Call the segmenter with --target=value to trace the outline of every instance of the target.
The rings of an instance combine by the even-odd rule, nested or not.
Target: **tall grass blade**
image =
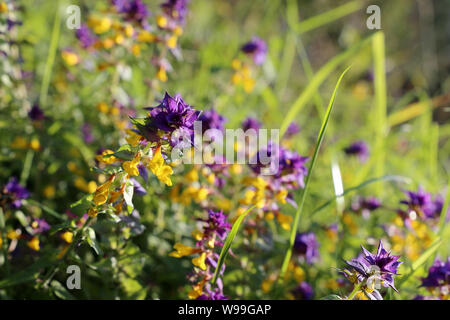
[[[306,178],[305,182],[305,186],[303,192],[301,196],[300,203],[296,212],[293,223],[290,236],[289,242],[289,246],[284,259],[281,269],[279,280],[283,279],[289,263],[291,256],[296,234],[298,229],[298,227],[306,196],[309,188],[309,184],[320,147],[323,140],[324,136],[329,120],[332,109],[339,85],[343,77],[350,68],[349,66],[340,76],[335,87],[331,98],[321,127],[319,132],[314,151]]]
[[[297,98],[293,105],[290,108],[283,121],[281,125],[280,132],[280,137],[284,134],[289,125],[314,94],[318,88],[329,76],[339,65],[360,51],[361,48],[365,47],[373,36],[372,35],[357,43],[343,52],[329,60],[325,65],[320,68],[311,80],[306,87]]]
[[[212,281],[213,284],[215,284],[220,273],[220,271],[225,260],[231,247],[231,245],[238,231],[241,224],[245,218],[251,211],[256,206],[252,206],[239,216],[233,225],[233,226],[230,232],[227,237],[223,247],[221,251],[217,265],[214,274]]]
[[[374,155],[375,164],[374,169],[375,176],[382,176],[384,173],[385,149],[385,140],[388,128],[387,125],[386,108],[387,102],[385,60],[385,47],[384,32],[377,32],[372,39],[372,46],[374,61],[374,78],[375,94],[374,127],[375,140]],[[377,192],[379,195],[382,191],[381,184],[376,187]]]

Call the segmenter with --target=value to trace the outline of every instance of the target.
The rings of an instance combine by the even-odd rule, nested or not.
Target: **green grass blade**
[[[449,209],[450,201],[450,177],[449,177],[447,186],[447,193],[446,195],[444,204],[441,211],[439,225],[439,235],[441,235],[441,237],[443,233],[446,225],[446,221],[447,213]]]
[[[386,108],[387,102],[385,60],[385,49],[384,32],[377,32],[372,39],[372,46],[374,61],[374,77],[375,103],[373,128],[375,137],[374,150],[374,162],[375,160],[374,172],[376,176],[382,176],[384,173],[385,151],[385,140],[388,128],[387,123]],[[376,189],[377,194],[380,195],[383,190],[380,184]]]
[[[297,232],[300,218],[309,186],[309,184],[320,147],[323,140],[324,136],[329,120],[332,109],[339,85],[343,77],[350,68],[349,66],[340,76],[335,87],[331,98],[323,121],[319,132],[314,151],[306,178],[305,185],[298,208],[295,215],[294,220],[291,231],[288,250],[286,252],[285,256],[280,273],[279,280],[284,278],[284,275],[287,269],[291,256],[296,234]]]
[[[394,175],[385,175],[385,176],[369,179],[356,186],[345,189],[343,193],[332,198],[327,201],[312,211],[312,215],[322,210],[331,204],[339,197],[344,196],[351,192],[359,190],[373,183],[384,181],[397,181],[406,183],[410,183],[409,179],[405,177]]]
[[[287,113],[281,125],[280,132],[280,136],[283,136],[290,123],[291,123],[299,112],[306,104],[314,94],[318,88],[340,64],[348,59],[358,52],[359,50],[367,45],[372,37],[373,36],[369,36],[328,61],[325,65],[321,67],[298,97]]]
[[[350,1],[340,6],[335,8],[328,11],[304,20],[293,27],[294,30],[299,34],[307,32],[317,28],[335,21],[352,13],[358,10],[363,6],[364,2],[362,1]]]
[[[401,278],[396,288],[400,288],[420,267],[426,263],[429,258],[433,256],[433,255],[439,248],[442,243],[442,241],[440,237],[438,237],[422,255],[415,261],[414,262],[411,267],[411,270]]]
[[[223,247],[221,251],[217,265],[214,274],[212,281],[213,284],[215,284],[220,273],[220,271],[225,260],[228,254],[228,252],[241,224],[245,218],[255,206],[252,206],[239,216],[233,225],[233,226],[230,232],[227,237]]]
[[[59,10],[59,1],[56,2],[55,9],[55,17],[51,38],[49,50],[45,66],[42,82],[40,94],[40,100],[39,102],[42,107],[46,104],[48,92],[48,88],[50,83],[52,71],[58,45],[59,36],[60,34],[61,16]]]

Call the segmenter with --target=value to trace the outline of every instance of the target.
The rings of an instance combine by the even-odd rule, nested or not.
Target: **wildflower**
[[[169,256],[173,257],[178,258],[194,254],[201,251],[201,250],[197,248],[193,248],[180,243],[176,243],[174,246],[174,249],[177,250],[170,253],[169,252]]]
[[[349,146],[344,149],[344,152],[348,155],[353,155],[358,157],[361,162],[365,162],[369,156],[369,148],[365,141],[360,140],[353,143]]]
[[[245,53],[251,56],[253,60],[256,65],[260,65],[264,63],[266,57],[267,51],[267,45],[265,41],[257,37],[253,37],[251,41],[248,42],[241,47],[241,50]]]
[[[90,28],[85,24],[82,24],[79,29],[76,30],[76,36],[79,41],[80,41],[81,45],[83,48],[87,48],[93,46],[97,40],[97,37],[92,33]]]
[[[36,104],[35,103],[28,113],[29,118],[34,121],[41,121],[45,119],[46,118],[42,109]]]
[[[206,268],[205,260],[206,258],[206,254],[204,251],[199,257],[195,258],[192,259],[192,263],[196,266],[203,270],[206,270],[207,266]]]
[[[303,233],[297,234],[295,239],[294,246],[294,252],[304,259],[306,263],[311,264],[315,262],[319,259],[319,243],[317,242],[315,234],[311,232],[306,232],[308,233]]]
[[[138,23],[143,24],[144,20],[148,17],[150,13],[144,2],[141,0],[112,0],[113,4],[117,12],[125,15],[126,19],[130,21],[134,21]]]
[[[104,17],[98,18],[100,17],[90,16],[88,22],[88,26],[91,27],[94,32],[94,33],[99,34],[105,33],[109,31],[112,25],[112,20],[108,17]]]
[[[89,217],[94,218],[98,215],[98,209],[94,207],[93,207],[89,209],[88,212]]]
[[[111,164],[117,161],[119,160],[115,157],[111,155],[115,152],[109,149],[105,149],[101,154],[96,156],[96,160],[99,162],[107,164]]]
[[[450,294],[450,258],[447,258],[447,261],[442,261],[437,258],[428,271],[428,276],[421,279],[421,287],[427,288],[434,296],[439,297],[443,300],[448,299]]]
[[[28,198],[30,194],[26,188],[20,185],[16,177],[12,177],[4,187],[1,191],[1,198],[6,198],[6,202],[11,209],[16,209],[20,208],[22,204],[22,200]]]
[[[215,129],[220,131],[223,133],[225,129],[224,126],[226,119],[221,115],[213,109],[211,109],[203,112],[202,113],[198,118],[198,120],[202,122],[202,133],[210,129]]]
[[[257,131],[261,128],[262,125],[261,124],[257,119],[250,117],[249,117],[245,119],[242,124],[242,128],[245,132],[246,131],[250,129],[253,129]]]
[[[187,8],[188,0],[168,0],[160,6],[162,7],[162,8],[166,15],[175,21],[180,24],[184,24],[187,13],[188,12]]]
[[[40,249],[40,243],[38,237],[34,236],[36,237],[32,237],[27,243],[27,246],[31,249],[35,251],[39,251]]]
[[[285,137],[288,138],[289,138],[295,135],[300,132],[300,128],[295,122],[291,122],[287,129],[285,133]]]
[[[62,239],[67,243],[69,244],[72,243],[73,239],[73,233],[68,231],[65,232],[61,234],[61,239]]]
[[[38,234],[43,233],[49,230],[50,230],[50,226],[45,219],[35,219],[31,224],[32,229],[33,227],[33,234]]]
[[[139,175],[139,171],[137,167],[138,163],[139,164],[141,156],[140,157],[140,153],[137,153],[133,160],[129,161],[125,161],[122,165],[123,169],[127,172],[129,176],[137,176]]]
[[[114,180],[114,176],[112,176],[108,181],[98,187],[95,192],[93,200],[96,205],[100,205],[105,204],[109,194],[109,189],[111,185],[113,180]]]
[[[0,13],[7,13],[9,11],[8,6],[5,2],[1,1],[3,2],[0,2]]]
[[[351,271],[347,270],[344,270],[344,274],[352,283],[362,283],[363,289],[366,293],[373,294],[377,297],[381,297],[379,293],[375,288],[377,283],[381,284],[384,287],[390,287],[396,291],[397,291],[394,285],[394,275],[397,275],[398,266],[403,262],[398,261],[399,256],[391,256],[383,247],[381,239],[376,254],[372,254],[362,246],[362,255],[359,257],[346,262],[352,269]]]
[[[94,138],[91,131],[92,131],[91,128],[90,124],[86,122],[87,123],[84,123],[81,130],[82,132],[83,139],[86,144],[89,144],[93,142],[94,140]]]
[[[290,230],[290,226],[293,220],[294,219],[290,216],[282,214],[278,212],[276,215],[277,220],[280,224],[282,228],[286,230]]]
[[[381,203],[379,199],[375,197],[370,197],[364,198],[362,197],[357,199],[357,201],[353,202],[351,206],[351,209],[356,212],[361,212],[361,213],[364,218],[368,218],[371,211],[373,211],[377,209],[381,206]]]
[[[79,63],[80,61],[80,59],[78,55],[70,49],[64,49],[61,53],[61,55],[65,63],[69,66],[73,66]]]
[[[143,195],[147,194],[147,191],[143,187],[136,179],[132,178],[129,180],[133,183],[134,191],[135,193],[139,195]]]
[[[148,165],[148,167],[158,179],[167,185],[170,186],[172,185],[172,182],[170,178],[173,172],[172,168],[164,163],[164,159],[161,153],[161,147],[158,147],[155,152],[152,159],[151,160]]]
[[[304,281],[303,281],[294,289],[291,292],[295,299],[300,300],[309,300],[313,299],[314,293],[312,286],[308,283]]]
[[[432,196],[429,192],[428,194],[420,185],[417,192],[409,191],[405,192],[408,197],[408,200],[402,200],[400,203],[408,206],[409,213],[416,212],[423,220],[431,219],[435,219],[439,218],[443,207],[443,198],[439,195],[435,196],[433,201]]]

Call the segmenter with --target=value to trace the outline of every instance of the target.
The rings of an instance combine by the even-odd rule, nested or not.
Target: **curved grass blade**
[[[302,92],[298,97],[287,113],[281,125],[280,132],[280,136],[283,136],[290,123],[294,120],[295,117],[298,113],[306,104],[314,94],[318,88],[340,64],[358,52],[369,43],[373,35],[371,35],[357,43],[345,51],[336,56],[330,60],[315,73],[314,76]]]
[[[318,136],[313,155],[305,182],[305,185],[298,208],[295,215],[293,225],[291,231],[289,242],[289,246],[284,259],[280,273],[279,280],[284,279],[284,275],[287,269],[292,253],[293,246],[294,244],[300,218],[309,186],[309,184],[320,147],[323,140],[326,129],[329,121],[330,115],[332,110],[339,85],[343,77],[349,69],[351,67],[347,67],[344,71],[340,76],[335,87],[331,98],[320,130]]]
[[[339,194],[332,198],[327,201],[312,211],[312,215],[322,210],[331,204],[338,198],[348,194],[349,193],[363,188],[366,186],[376,182],[385,181],[396,181],[406,183],[410,183],[409,179],[405,177],[394,175],[385,175],[385,176],[369,179],[358,185],[347,189],[341,194]]]
[[[223,247],[221,251],[217,265],[214,274],[212,281],[213,284],[215,284],[223,264],[225,260],[232,243],[236,235],[241,224],[250,211],[256,207],[252,206],[239,216],[233,225],[233,226],[230,232],[227,237]]]

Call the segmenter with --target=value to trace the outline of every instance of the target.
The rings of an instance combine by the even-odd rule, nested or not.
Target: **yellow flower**
[[[179,36],[183,33],[183,29],[179,26],[176,26],[173,30],[173,34],[177,36]]]
[[[283,204],[287,203],[286,202],[286,198],[288,194],[288,191],[285,189],[283,189],[279,191],[275,196],[276,199]]]
[[[53,185],[49,185],[44,188],[43,193],[46,198],[53,198],[55,195],[55,187]]]
[[[296,266],[294,269],[293,273],[294,279],[298,282],[303,282],[305,279],[305,273],[303,269],[299,266]]]
[[[190,182],[193,182],[198,181],[199,177],[198,175],[198,171],[197,170],[193,168],[193,169],[188,172],[185,176],[186,180]]]
[[[131,129],[127,129],[126,132],[129,135],[126,137],[126,141],[132,146],[135,147],[138,145],[141,138],[141,136],[132,130]]]
[[[154,35],[149,32],[144,30],[145,31],[140,32],[137,37],[137,41],[142,42],[154,42],[156,39],[155,35]]]
[[[97,208],[93,207],[88,210],[88,215],[93,218],[94,218],[98,215],[98,211]]]
[[[122,44],[124,40],[124,36],[120,33],[119,33],[114,36],[114,40],[116,44]]]
[[[65,232],[61,234],[61,239],[62,239],[66,242],[70,244],[71,242],[72,244],[73,238],[73,233],[68,231]]]
[[[128,37],[132,37],[134,33],[134,29],[132,25],[131,24],[127,24],[124,29],[125,35]]]
[[[110,18],[106,17],[99,18],[95,17],[91,17],[88,23],[95,33],[100,34],[109,31],[112,25],[112,21]]]
[[[109,107],[105,102],[101,102],[97,104],[97,108],[100,112],[105,114],[108,113],[109,109]]]
[[[65,63],[70,66],[73,66],[79,63],[80,62],[80,58],[79,57],[76,53],[69,50],[63,50],[61,53],[61,55]]]
[[[177,36],[173,35],[171,36],[167,39],[166,44],[170,49],[174,49],[177,45]]]
[[[158,79],[162,82],[166,82],[168,78],[167,75],[166,70],[162,67],[160,67],[157,72],[156,75],[157,79]]]
[[[36,237],[34,237],[30,240],[27,242],[27,246],[33,250],[35,251],[39,251],[40,249],[39,241],[38,237],[34,236]]]
[[[108,49],[112,48],[114,45],[114,40],[111,38],[109,37],[105,39],[102,42],[102,44],[103,48]]]
[[[8,7],[6,3],[2,1],[1,3],[0,1],[0,13],[7,13],[9,9],[8,8]]]
[[[197,241],[198,241],[202,240],[204,235],[201,231],[197,230],[194,230],[192,233],[193,238]]]
[[[139,57],[141,53],[141,46],[138,44],[133,44],[131,48],[131,50],[134,56]]]
[[[20,149],[24,149],[28,147],[28,143],[27,140],[20,136],[17,136],[13,141],[11,144],[11,148]]]
[[[114,154],[114,151],[107,149],[108,150],[104,150],[101,154],[96,156],[96,160],[99,162],[107,164],[111,164],[119,160],[115,157],[113,156],[105,157],[112,154]]]
[[[206,253],[203,252],[199,257],[195,258],[192,259],[192,263],[196,266],[203,270],[207,270],[205,269],[207,268],[205,262],[206,257]]]
[[[20,237],[21,233],[20,229],[16,229],[18,230],[12,230],[8,231],[6,237],[7,235],[7,238],[11,240],[18,239]]]
[[[289,216],[279,213],[277,213],[276,217],[278,222],[279,222],[282,228],[286,230],[290,230],[290,224],[292,223],[293,219],[291,216]]]
[[[232,67],[234,70],[238,70],[241,69],[242,64],[240,60],[238,59],[233,59],[232,62]]]
[[[30,148],[35,151],[38,151],[40,148],[40,143],[38,139],[37,138],[33,138],[30,143]]]
[[[175,251],[169,253],[169,256],[177,258],[180,258],[186,256],[191,255],[200,251],[200,249],[190,247],[185,245],[181,243],[176,243],[174,246]]]
[[[137,167],[138,163],[139,164],[141,156],[140,157],[140,153],[138,153],[133,160],[129,161],[125,161],[122,166],[125,171],[131,176],[139,176],[139,171]]]
[[[97,188],[95,192],[93,200],[96,205],[101,205],[105,203],[106,203],[108,196],[110,187],[113,179],[109,179],[109,180]]]
[[[188,293],[188,297],[191,299],[195,299],[199,297],[199,296],[203,294],[203,292],[202,290],[205,283],[205,280],[204,280],[192,286],[193,289]]]
[[[159,27],[161,28],[165,28],[167,26],[167,22],[168,22],[166,17],[159,15],[156,18],[156,22]]]
[[[3,242],[2,235],[0,232],[0,247],[1,249]]]
[[[169,186],[172,186],[172,182],[170,178],[170,177],[173,173],[173,171],[171,167],[167,165],[164,164],[164,160],[161,153],[161,149],[162,148],[158,147],[155,152],[147,167],[149,168],[158,179],[164,183]]]

